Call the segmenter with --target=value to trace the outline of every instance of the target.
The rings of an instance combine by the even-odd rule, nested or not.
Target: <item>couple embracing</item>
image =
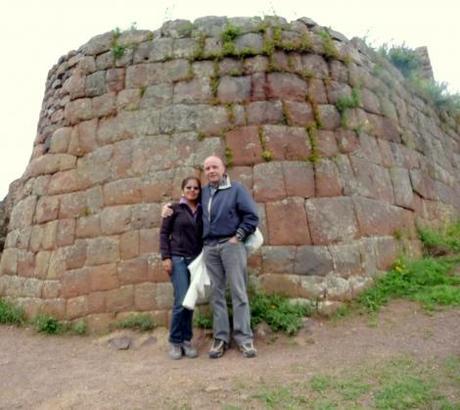
[[[165,271],[170,275],[174,290],[174,303],[169,335],[170,349],[169,354],[172,359],[179,359],[183,356],[190,357],[197,357],[197,351],[192,344],[192,312],[181,305],[190,284],[190,274],[187,267],[203,248],[205,264],[211,283],[211,303],[213,311],[213,342],[208,354],[213,359],[222,357],[230,342],[230,325],[225,294],[227,281],[230,288],[233,310],[233,338],[245,358],[251,358],[256,356],[250,322],[250,309],[247,291],[248,278],[247,267],[247,253],[244,243],[247,237],[255,231],[259,221],[256,204],[244,186],[237,182],[231,182],[222,159],[216,156],[210,156],[204,162],[204,172],[209,184],[202,187],[198,178],[194,177],[185,178],[182,183],[182,196],[180,202],[164,208],[162,213],[163,219],[160,235],[160,249]]]

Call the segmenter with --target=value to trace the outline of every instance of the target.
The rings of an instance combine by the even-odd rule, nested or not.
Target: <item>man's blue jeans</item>
[[[187,266],[194,258],[187,258],[179,256],[172,256],[172,271],[171,280],[174,290],[174,304],[172,312],[172,317],[170,327],[169,343],[181,344],[185,341],[191,341],[193,335],[192,332],[192,323],[193,311],[185,308],[182,305],[185,296],[190,284],[190,275]]]

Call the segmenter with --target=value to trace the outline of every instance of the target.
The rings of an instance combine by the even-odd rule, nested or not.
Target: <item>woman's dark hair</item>
[[[184,189],[188,182],[192,180],[195,180],[201,192],[201,182],[199,178],[194,176],[189,176],[184,179],[183,180],[181,184],[181,189]]]

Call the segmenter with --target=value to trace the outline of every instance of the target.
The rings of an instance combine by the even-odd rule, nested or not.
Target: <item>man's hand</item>
[[[230,243],[234,244],[238,244],[240,242],[236,236],[234,236],[230,238],[229,241]]]
[[[168,276],[171,276],[172,272],[172,260],[170,259],[164,259],[162,262],[162,264],[164,272],[168,274]]]
[[[161,216],[163,218],[165,218],[171,216],[173,213],[174,212],[171,207],[172,204],[171,203],[167,203],[162,207]]]

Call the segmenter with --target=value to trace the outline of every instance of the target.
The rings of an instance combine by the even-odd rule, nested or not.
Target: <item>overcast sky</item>
[[[210,15],[249,16],[277,15],[292,20],[305,16],[345,34],[348,38],[365,36],[374,44],[391,43],[404,44],[413,48],[424,45],[428,46],[436,81],[448,83],[452,92],[460,92],[460,25],[458,20],[460,13],[460,2],[456,0],[443,0],[422,2],[418,0],[388,0],[384,1],[362,0],[284,0],[280,1],[258,0],[233,0],[222,2],[218,1],[186,0],[167,1],[151,0],[89,0],[67,1],[47,0],[35,1],[16,0],[1,3],[0,10],[1,59],[0,70],[1,87],[0,118],[1,147],[0,152],[0,200],[7,194],[9,184],[23,174],[31,154],[48,71],[57,61],[61,55],[78,48],[94,36],[116,28],[127,29],[135,22],[139,29],[156,30],[166,20],[181,19],[193,20],[198,17]]]

